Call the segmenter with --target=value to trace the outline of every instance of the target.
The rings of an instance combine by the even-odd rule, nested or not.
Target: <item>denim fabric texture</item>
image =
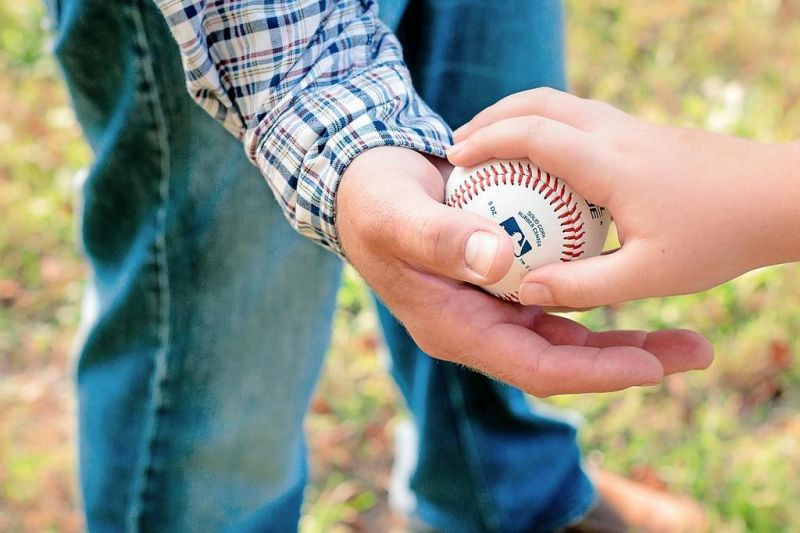
[[[199,108],[186,93],[178,51],[160,12],[150,0],[63,0],[51,2],[56,29],[55,46],[79,119],[97,158],[81,188],[80,236],[92,273],[87,285],[77,364],[81,486],[89,531],[295,531],[307,475],[302,422],[328,343],[342,264],[335,256],[291,231],[262,177],[246,158],[240,143]],[[595,496],[581,468],[573,426],[532,412],[520,392],[454,365],[433,360],[421,352],[384,307],[378,309],[391,354],[391,369],[415,421],[418,449],[397,451],[419,457],[409,476],[415,519],[440,531],[551,531],[585,513]],[[397,27],[418,91],[454,127],[507,93],[539,85],[564,86],[560,3],[554,1],[411,0],[381,7]]]

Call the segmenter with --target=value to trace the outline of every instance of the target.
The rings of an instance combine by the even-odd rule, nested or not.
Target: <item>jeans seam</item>
[[[169,197],[169,178],[170,156],[166,115],[159,98],[152,56],[143,18],[141,0],[133,0],[130,4],[126,3],[124,7],[132,32],[133,46],[136,69],[142,76],[142,90],[137,92],[151,112],[155,137],[158,148],[157,152],[160,164],[160,174],[158,182],[158,205],[156,211],[156,229],[153,245],[153,264],[157,280],[156,289],[156,332],[158,343],[154,355],[150,386],[149,418],[146,422],[141,455],[133,483],[133,490],[126,530],[141,531],[149,482],[154,472],[154,450],[159,428],[159,418],[168,404],[163,389],[167,376],[167,355],[169,351],[171,334],[169,319],[170,294],[168,261],[166,241],[166,208]]]
[[[449,369],[445,373],[447,381],[447,388],[452,410],[457,418],[455,422],[458,429],[458,434],[466,453],[466,461],[473,479],[473,483],[476,500],[481,513],[481,520],[488,531],[501,531],[500,521],[492,500],[485,475],[480,465],[479,453],[470,427],[467,421],[468,417],[465,408],[464,395],[457,378],[454,374],[455,369]]]

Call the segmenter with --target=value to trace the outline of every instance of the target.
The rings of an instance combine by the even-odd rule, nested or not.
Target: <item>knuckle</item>
[[[572,307],[588,307],[594,305],[595,290],[590,284],[583,279],[579,278],[573,278],[560,296],[556,290],[556,300],[560,303]]]
[[[618,115],[622,113],[620,110],[611,105],[606,102],[595,100],[589,99],[585,99],[590,105],[594,107],[599,111],[608,114]]]
[[[417,247],[419,251],[421,260],[428,266],[439,272],[446,272],[452,275],[459,271],[463,266],[463,245],[467,236],[467,227],[463,225],[463,221],[459,221],[454,218],[460,216],[456,211],[448,210],[427,217],[419,226],[417,237]]]
[[[530,96],[538,99],[544,102],[548,102],[555,98],[560,92],[550,87],[538,87],[530,91]]]
[[[531,138],[536,138],[542,135],[546,126],[544,119],[538,116],[527,116],[525,125],[526,129],[526,135]]]
[[[641,155],[639,150],[635,145],[635,136],[629,136],[619,132],[610,132],[606,134],[606,143],[617,156]]]
[[[439,217],[429,217],[422,222],[419,228],[416,245],[420,252],[421,258],[426,264],[439,264],[442,254],[441,249],[445,242],[443,225]]]
[[[493,128],[491,124],[487,126],[479,129],[472,133],[470,140],[470,146],[475,147],[482,147],[487,145],[491,139]]]
[[[525,92],[520,92],[518,93],[514,93],[503,97],[485,109],[484,111],[488,111],[493,113],[503,109],[507,106],[511,105],[512,106],[519,103],[524,101],[527,96]],[[482,112],[476,116],[480,116]]]

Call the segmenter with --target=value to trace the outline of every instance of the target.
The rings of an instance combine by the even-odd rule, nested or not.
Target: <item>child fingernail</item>
[[[521,285],[519,292],[520,301],[524,304],[528,305],[551,306],[555,304],[551,291],[546,285],[534,282],[529,282]]]

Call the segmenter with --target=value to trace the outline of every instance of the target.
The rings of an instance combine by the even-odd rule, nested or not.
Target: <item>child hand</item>
[[[702,131],[657,126],[635,118],[608,105],[550,89],[537,89],[509,96],[485,110],[456,132],[456,142],[447,155],[454,165],[471,166],[492,158],[529,158],[549,172],[562,178],[589,201],[608,208],[615,220],[622,245],[616,252],[570,263],[554,263],[537,268],[524,278],[519,295],[524,304],[584,308],[647,297],[691,293],[710,288],[757,267],[800,259],[800,144],[763,144]]]

